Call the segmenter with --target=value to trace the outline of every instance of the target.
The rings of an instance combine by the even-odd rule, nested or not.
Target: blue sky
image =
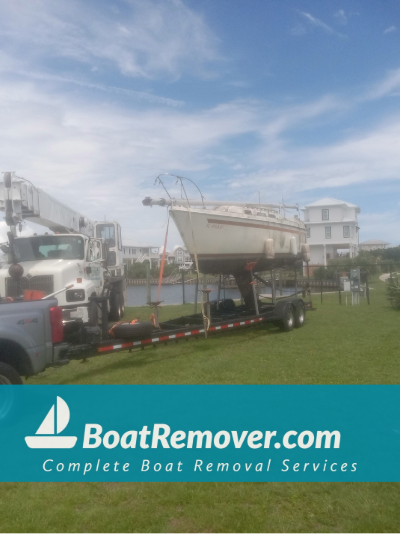
[[[0,159],[3,170],[13,170],[93,219],[115,219],[121,222],[124,238],[161,245],[165,237],[165,211],[141,207],[143,196],[162,196],[161,188],[153,186],[155,177],[162,172],[176,173],[196,181],[206,198],[256,201],[259,190],[263,201],[307,204],[327,195],[360,205],[360,240],[379,238],[399,245],[400,161],[400,10],[399,1],[370,1],[174,0],[28,0],[3,0],[0,4],[0,120]],[[171,227],[170,246],[180,242],[178,232]]]

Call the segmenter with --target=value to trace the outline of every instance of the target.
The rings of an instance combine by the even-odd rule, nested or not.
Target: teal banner
[[[400,481],[400,386],[133,386],[4,386],[0,388],[0,481],[6,481],[327,481]]]

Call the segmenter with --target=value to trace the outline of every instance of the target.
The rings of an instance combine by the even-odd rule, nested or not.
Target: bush
[[[338,269],[332,266],[324,267],[323,266],[316,268],[313,272],[313,276],[314,278],[319,280],[324,279],[337,279],[338,275]]]
[[[389,278],[387,282],[388,286],[387,287],[387,294],[388,298],[394,307],[400,308],[400,284],[397,278]]]

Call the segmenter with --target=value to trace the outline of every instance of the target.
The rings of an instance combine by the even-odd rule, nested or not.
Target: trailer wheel
[[[283,331],[288,332],[292,330],[294,326],[294,314],[293,309],[291,305],[289,305],[285,308],[282,319],[279,324],[279,326]]]
[[[109,319],[113,321],[120,321],[124,315],[124,302],[123,295],[119,293],[112,293],[110,297],[110,306]]]
[[[299,328],[303,326],[305,321],[305,308],[303,303],[299,301],[295,308],[294,315],[294,324],[295,328]]]
[[[22,385],[23,383],[21,378],[18,372],[11,366],[0,361],[0,385]]]

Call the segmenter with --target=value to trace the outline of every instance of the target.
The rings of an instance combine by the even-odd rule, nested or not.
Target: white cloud
[[[52,58],[70,59],[92,67],[114,67],[127,76],[150,78],[162,74],[179,76],[182,70],[201,71],[205,64],[218,58],[217,41],[205,24],[201,16],[185,6],[181,0],[122,0],[121,10],[99,8],[96,4],[74,0],[59,0],[55,2],[48,0],[6,0],[0,3],[0,17],[2,21],[0,32],[4,50],[12,56],[24,49],[26,62],[42,64]]]
[[[385,34],[391,33],[397,30],[396,26],[391,26],[387,28],[382,32]]]
[[[334,16],[341,25],[346,25],[348,21],[348,18],[344,10],[343,9],[339,9],[339,10],[335,12]]]
[[[374,99],[379,98],[398,92],[400,89],[400,69],[399,69],[389,71],[389,72],[383,80],[374,85],[374,87],[367,93],[366,98]]]
[[[326,33],[337,36],[338,37],[343,38],[346,36],[337,32],[331,27],[319,19],[315,17],[309,13],[304,12],[300,12],[301,15],[312,25],[323,30]]]
[[[115,219],[121,222],[125,238],[161,244],[165,230],[165,210],[144,208],[140,201],[146,196],[161,196],[163,191],[153,186],[155,176],[162,172],[173,172],[195,179],[208,198],[242,198],[259,190],[273,202],[283,197],[292,202],[302,193],[320,188],[338,188],[384,180],[400,180],[400,117],[394,116],[361,133],[344,135],[341,142],[293,147],[289,140],[292,130],[303,125],[310,127],[312,122],[359,103],[328,95],[304,104],[294,104],[278,109],[259,101],[237,100],[198,111],[172,106],[145,108],[110,99],[106,93],[104,99],[93,101],[83,95],[54,92],[53,80],[17,79],[3,74],[0,88],[0,114],[3,126],[0,132],[0,158],[2,170],[15,170],[19,174],[92,219]],[[395,89],[400,82],[400,75],[394,71],[368,93],[382,96]],[[231,141],[246,135],[252,136],[250,146]],[[181,241],[173,224],[170,229],[172,245]]]
[[[399,117],[394,117],[391,121],[381,124],[362,134],[348,138],[338,143],[327,146],[310,146],[306,148],[296,149],[281,143],[279,157],[271,164],[268,154],[264,154],[264,166],[260,152],[258,163],[260,168],[268,169],[247,175],[245,181],[241,179],[232,180],[231,186],[237,189],[261,188],[269,192],[270,196],[276,198],[283,195],[287,198],[292,198],[298,192],[324,188],[346,188],[352,185],[359,185],[364,188],[370,182],[378,183],[384,180],[400,181],[400,153],[398,149],[400,145],[400,134]]]

